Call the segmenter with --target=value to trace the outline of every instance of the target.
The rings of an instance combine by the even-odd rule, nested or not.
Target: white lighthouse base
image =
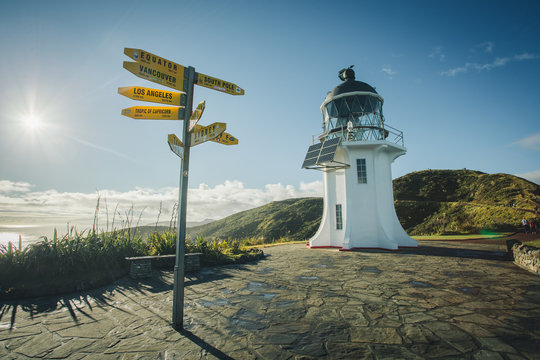
[[[317,232],[309,241],[309,248],[337,248],[344,250],[364,249],[368,248],[375,249],[397,250],[401,247],[417,247],[417,242],[406,234],[399,221],[394,206],[391,170],[391,163],[398,157],[406,153],[406,148],[384,140],[344,142],[338,147],[334,160],[351,166],[344,169],[325,171],[323,176],[324,188],[324,204],[321,224]],[[362,170],[357,168],[357,159],[365,159],[365,182],[360,179]]]

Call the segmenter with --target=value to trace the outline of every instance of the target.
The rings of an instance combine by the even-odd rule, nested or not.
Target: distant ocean
[[[49,238],[53,237],[55,225],[7,225],[0,225],[0,245],[6,245],[10,242],[18,248],[19,246],[19,237],[21,237],[23,247],[35,242],[40,241],[44,235]],[[58,236],[64,236],[67,232],[67,225],[57,226],[56,225]]]

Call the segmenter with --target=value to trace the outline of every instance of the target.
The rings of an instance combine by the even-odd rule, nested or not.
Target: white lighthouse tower
[[[406,234],[397,217],[394,206],[391,170],[391,163],[398,157],[406,153],[402,132],[387,125],[382,114],[383,99],[371,85],[356,80],[352,67],[340,71],[339,78],[344,82],[329,92],[321,106],[323,117],[323,133],[317,137],[319,142],[309,147],[302,168],[322,170],[324,187],[324,207],[322,219],[319,229],[309,241],[310,248],[333,247],[343,250],[351,250],[361,248],[372,248],[396,250],[400,247],[417,247],[417,242]]]

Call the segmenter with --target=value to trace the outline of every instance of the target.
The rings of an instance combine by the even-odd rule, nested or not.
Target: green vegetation
[[[481,172],[468,170],[427,170],[412,173],[394,180],[394,193],[396,213],[405,230],[412,235],[449,234],[477,234],[483,232],[513,232],[520,229],[520,221],[524,216],[528,218],[534,217],[534,207],[540,199],[540,186],[515,176],[506,174],[485,174]],[[235,214],[221,220],[188,229],[188,236],[193,240],[199,234],[207,239],[240,239],[258,244],[283,241],[306,240],[315,234],[320,224],[323,206],[323,198],[301,198],[274,202],[260,207]]]
[[[122,276],[126,275],[129,269],[125,257],[137,256],[175,254],[176,248],[176,232],[151,233],[149,237],[144,238],[132,228],[119,231],[97,233],[93,230],[85,234],[72,230],[62,237],[58,237],[56,231],[52,239],[45,237],[39,242],[30,245],[25,248],[16,247],[11,244],[0,246],[0,299],[64,293],[92,288],[107,284]],[[260,258],[262,253],[256,249],[247,249],[238,241],[217,241],[207,242],[199,236],[196,241],[186,244],[186,253],[200,252],[204,254],[201,258],[202,265],[212,265],[240,263]]]
[[[321,219],[323,202],[321,198],[300,198],[273,202],[257,208],[241,212],[211,223],[191,228],[188,228],[188,237],[193,240],[198,236],[202,236],[207,239],[234,239],[243,240],[245,245],[255,245],[280,241],[308,240],[318,229]]]
[[[540,194],[540,186],[518,177],[506,174],[486,174],[481,172],[468,170],[426,170],[408,174],[393,181],[396,212],[405,230],[411,235],[445,234],[463,234],[478,233],[482,231],[505,232],[515,231],[520,228],[520,220],[524,217],[529,219],[534,217],[534,207],[538,205]]]

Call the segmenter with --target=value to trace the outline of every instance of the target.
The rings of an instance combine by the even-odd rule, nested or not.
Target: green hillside
[[[518,177],[506,174],[486,174],[481,172],[469,170],[426,170],[408,174],[393,181],[396,212],[404,228],[412,235],[466,233],[475,233],[483,230],[490,231],[514,231],[519,228],[520,222],[523,216],[529,218],[534,217],[534,207],[538,205],[540,194],[540,186]]]
[[[394,180],[394,196],[397,215],[405,230],[412,235],[477,233],[481,231],[514,231],[520,228],[520,220],[524,215],[528,218],[534,217],[534,207],[540,199],[540,186],[523,179],[509,174],[486,174],[481,172],[468,170],[427,170],[411,173]],[[321,220],[323,203],[322,198],[301,198],[274,202],[260,207],[235,214],[221,220],[188,229],[188,238],[193,239],[200,234],[206,239],[229,239],[262,238],[266,242],[283,238],[294,240],[308,240],[317,230]]]
[[[273,202],[257,208],[241,212],[211,223],[187,229],[189,239],[194,239],[197,235],[201,235],[206,239],[229,239],[262,238],[266,242],[283,238],[294,240],[301,240],[310,238],[317,231],[322,215],[322,198],[300,198]]]

